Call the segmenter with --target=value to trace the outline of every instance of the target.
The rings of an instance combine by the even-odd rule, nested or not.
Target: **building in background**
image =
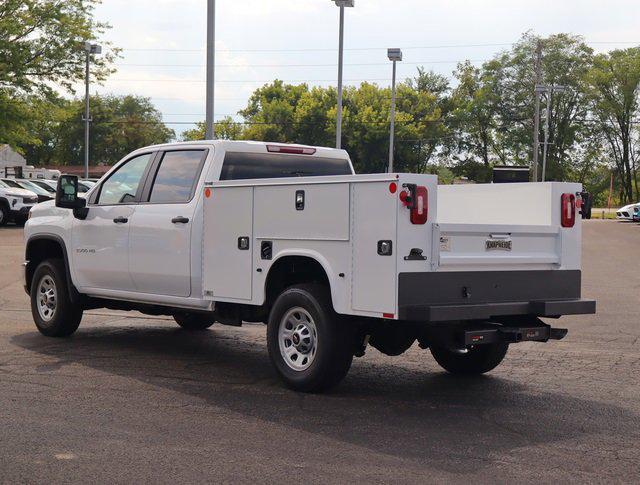
[[[14,150],[9,145],[5,144],[0,144],[0,171],[4,173],[4,167],[26,167],[26,159],[21,155]]]

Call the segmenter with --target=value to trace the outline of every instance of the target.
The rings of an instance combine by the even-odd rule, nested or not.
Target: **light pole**
[[[394,150],[395,119],[396,97],[396,64],[398,61],[402,61],[403,57],[401,49],[397,48],[390,48],[388,51],[388,58],[393,62],[392,77],[392,96],[391,103],[390,126],[389,164],[388,169],[389,173],[393,172]]]
[[[549,130],[549,126],[551,114],[552,97],[553,93],[561,93],[567,90],[566,86],[554,85],[549,86],[536,86],[537,91],[546,93],[547,99],[545,121],[545,129],[543,152],[542,181],[543,183],[546,179],[546,168],[548,148]]]
[[[339,43],[338,75],[338,89],[336,139],[336,148],[341,149],[342,127],[343,89],[343,63],[344,41],[344,11],[345,7],[354,7],[355,0],[331,0],[340,8]]]
[[[90,96],[89,92],[90,86],[90,58],[91,54],[101,54],[102,50],[100,45],[89,43],[91,42],[85,42],[84,48],[86,56],[85,77],[85,112],[84,116],[85,126],[85,137],[84,170],[84,177],[88,178],[89,174],[90,126],[91,119],[90,112]]]
[[[208,0],[207,13],[207,55],[206,90],[206,128],[205,139],[214,139],[215,135],[214,122],[214,98],[215,64],[215,0]]]

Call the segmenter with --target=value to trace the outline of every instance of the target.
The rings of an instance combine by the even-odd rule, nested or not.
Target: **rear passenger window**
[[[188,151],[175,151],[165,152],[158,168],[151,191],[149,202],[156,203],[186,203],[192,199],[195,189],[202,167],[206,151],[202,150],[190,150]]]
[[[348,160],[300,155],[268,154],[254,153],[228,152],[225,156],[220,180],[235,180],[292,177],[340,175],[353,175],[351,167]]]

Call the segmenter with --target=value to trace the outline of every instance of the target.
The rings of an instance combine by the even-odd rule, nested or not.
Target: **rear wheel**
[[[498,366],[503,360],[506,355],[508,348],[508,344],[504,343],[496,343],[471,346],[465,349],[451,349],[444,347],[434,346],[430,346],[430,350],[433,356],[439,365],[449,372],[455,374],[465,374],[469,375],[486,373]]]
[[[9,208],[4,204],[0,204],[0,226],[2,226],[6,225],[9,219],[10,211],[9,213]]]
[[[186,330],[193,331],[203,331],[211,327],[216,321],[211,317],[206,315],[193,313],[186,313],[184,314],[178,314],[174,315],[174,319],[179,326]]]
[[[348,322],[334,312],[328,290],[323,286],[315,284],[304,284],[286,289],[277,299],[270,313],[267,332],[268,351],[271,361],[285,383],[292,389],[304,392],[319,392],[335,386],[346,376],[352,362],[354,337]]]
[[[43,335],[51,337],[68,337],[76,331],[81,321],[83,312],[81,308],[71,302],[68,291],[65,268],[63,262],[58,259],[52,259],[42,262],[36,269],[31,284],[30,296],[33,319],[38,329]]]

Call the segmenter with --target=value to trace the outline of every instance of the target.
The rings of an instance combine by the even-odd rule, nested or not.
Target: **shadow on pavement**
[[[385,365],[357,359],[349,376],[333,393],[322,395],[303,395],[284,389],[272,369],[263,343],[244,339],[241,331],[228,332],[215,327],[211,331],[195,334],[169,328],[87,327],[68,340],[47,339],[36,333],[27,333],[13,337],[12,342],[27,350],[55,358],[56,362],[36,368],[38,372],[49,373],[72,363],[165,388],[198,398],[193,404],[216,406],[272,423],[323,436],[389,455],[425,460],[443,470],[460,472],[462,467],[481,468],[490,462],[493,456],[506,454],[517,448],[579,438],[583,435],[604,434],[611,436],[638,432],[640,417],[618,407],[559,394],[546,393],[506,379],[488,376],[476,378],[456,378],[443,373],[418,372],[396,366],[390,361]]]

